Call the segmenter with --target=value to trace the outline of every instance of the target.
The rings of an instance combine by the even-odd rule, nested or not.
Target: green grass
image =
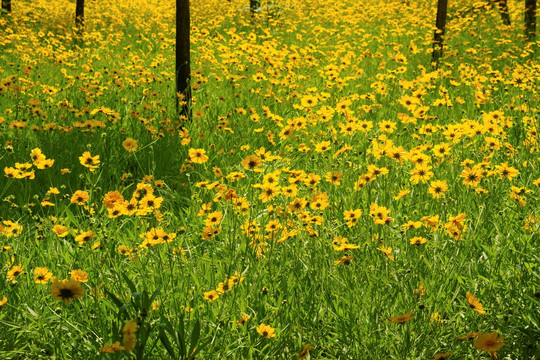
[[[31,161],[30,152],[37,147],[54,163],[50,169],[36,169],[34,180],[4,178],[0,183],[0,220],[16,222],[23,228],[19,235],[9,236],[9,222],[0,233],[0,297],[8,300],[0,309],[0,357],[7,359],[157,359],[168,358],[295,359],[308,343],[312,359],[428,359],[451,351],[450,359],[491,357],[460,336],[479,331],[504,335],[504,346],[496,352],[500,359],[540,359],[539,201],[540,170],[538,96],[540,65],[534,52],[539,44],[525,44],[522,27],[523,2],[509,1],[512,27],[503,27],[498,10],[487,3],[462,1],[450,4],[445,53],[438,71],[430,65],[435,8],[425,2],[330,2],[325,0],[264,2],[262,11],[252,18],[245,2],[192,1],[192,36],[193,122],[183,123],[174,112],[174,7],[160,2],[88,2],[84,37],[77,40],[73,27],[74,3],[13,2],[13,14],[0,17],[0,169]],[[112,218],[103,202],[106,194],[118,190],[127,201],[144,181],[164,200],[158,211]],[[33,270],[45,266],[57,279],[68,279],[72,270],[81,269],[88,274],[84,295],[67,304],[52,297],[51,284],[35,284]],[[276,170],[281,188],[291,185],[292,173],[302,170],[321,177],[314,187],[299,181],[295,197],[279,194],[266,202],[259,197],[264,176]],[[134,318],[139,323],[133,352],[102,353],[100,348],[123,340],[123,326]],[[426,154],[434,177],[417,184],[410,180],[416,154]],[[157,227],[175,239],[144,248],[141,236]],[[205,241],[206,214],[218,211],[222,216],[220,233]],[[242,161],[263,147],[269,157],[255,171],[243,168]],[[479,186],[468,186],[461,175],[468,167],[484,163]],[[205,294],[232,277],[243,279],[213,301],[205,300]],[[373,203],[389,209],[387,224],[375,224],[369,210]],[[86,151],[101,157],[99,167],[92,172],[77,159]],[[391,140],[387,153],[403,146],[403,162],[376,152],[379,144]],[[444,180],[449,185],[444,197],[434,198],[427,192],[434,180]],[[459,236],[453,237],[444,227],[459,214],[466,215]],[[373,166],[389,170],[356,189],[355,185]],[[346,134],[340,129],[349,122],[374,125],[370,130]],[[334,251],[333,240],[341,235],[357,246],[344,251]],[[86,190],[90,197],[83,207],[69,202],[75,190]],[[189,160],[189,149],[204,149],[209,160],[199,164]],[[474,294],[488,313],[482,315],[470,307],[465,294]],[[363,211],[356,224],[349,228],[343,212],[356,209]],[[500,167],[505,162],[520,173],[511,179],[502,178]],[[308,202],[304,213],[293,212],[289,206],[296,197]],[[276,336],[268,339],[256,332],[260,323],[272,326]],[[93,230],[96,237],[81,245],[75,239],[77,233]],[[419,107],[408,109],[399,102],[410,95],[419,98]],[[138,150],[128,153],[121,144],[127,137],[137,140]],[[70,234],[60,238],[52,230],[55,225],[66,225]],[[390,318],[412,312],[412,320],[392,324]],[[387,119],[396,124],[394,132],[386,132],[378,126]],[[281,226],[274,236],[264,227],[275,219]],[[449,152],[439,158],[432,148],[447,143]],[[250,235],[243,228],[246,222],[257,222],[260,228]],[[11,280],[7,273],[20,263],[24,272]],[[318,99],[313,108],[300,106],[310,94]],[[321,193],[327,196],[321,209],[310,207]],[[343,177],[338,185],[324,178],[335,171]],[[438,224],[431,229],[424,218],[438,215]],[[409,243],[417,235],[428,240],[418,247]],[[287,126],[295,127],[291,137],[279,136]],[[329,151],[315,151],[322,141],[328,141]],[[239,171],[246,176],[236,181],[226,176]],[[248,203],[242,211],[234,203],[241,197]],[[428,123],[437,129],[432,136],[423,131]],[[422,223],[419,228],[403,228],[410,221]],[[46,195],[50,187],[58,188],[60,195]],[[500,142],[492,150],[488,146],[491,137]],[[390,260],[379,247],[392,248]],[[242,315],[251,316],[244,325],[237,324]],[[411,192],[398,200],[398,191],[405,189]],[[353,258],[336,265],[344,255]],[[122,245],[132,253],[119,253]],[[54,206],[41,204],[46,197]]]

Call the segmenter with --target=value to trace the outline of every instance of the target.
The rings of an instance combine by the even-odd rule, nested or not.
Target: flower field
[[[540,359],[540,66],[537,42],[528,42],[523,30],[524,1],[508,0],[511,25],[503,25],[498,6],[489,1],[450,1],[442,60],[431,64],[437,2],[416,0],[285,0],[267,0],[252,14],[247,0],[191,0],[191,49],[192,121],[177,114],[175,83],[175,2],[118,0],[86,1],[84,29],[74,29],[75,2],[14,0],[12,13],[0,15],[0,247],[0,359]]]

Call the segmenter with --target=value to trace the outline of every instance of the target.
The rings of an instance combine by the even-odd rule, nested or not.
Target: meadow
[[[193,120],[187,121],[176,113],[174,79],[175,13],[174,2],[118,0],[86,1],[84,32],[74,29],[74,1],[14,0],[12,14],[0,16],[0,169],[4,169],[0,189],[0,359],[19,359],[540,359],[540,137],[538,43],[527,42],[523,32],[523,1],[508,0],[512,25],[503,25],[498,7],[487,1],[450,1],[443,59],[437,68],[431,62],[436,4],[422,0],[394,1],[267,0],[253,16],[246,1],[191,1]]]

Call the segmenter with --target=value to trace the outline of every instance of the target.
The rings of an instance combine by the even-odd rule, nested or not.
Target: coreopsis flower
[[[476,349],[486,351],[491,356],[493,352],[493,357],[497,358],[496,353],[499,349],[505,345],[503,341],[504,337],[503,336],[499,336],[497,332],[493,332],[491,333],[485,333],[477,337],[474,341],[474,345]]]
[[[261,323],[256,329],[259,334],[264,337],[269,339],[275,337],[275,329],[270,326],[263,323]]]
[[[315,145],[315,152],[319,152],[320,153],[330,150],[330,141],[321,141]]]
[[[33,272],[34,278],[34,282],[40,284],[46,284],[51,279],[53,275],[47,268],[37,267],[36,267]]]
[[[412,245],[419,246],[425,243],[426,243],[427,240],[423,237],[418,236],[410,239],[410,244]]]
[[[132,138],[127,138],[123,141],[122,145],[126,151],[131,152],[133,152],[137,150],[138,148],[138,144],[136,140]]]
[[[253,155],[248,155],[241,163],[241,165],[246,169],[251,169],[251,170],[261,166],[262,162],[259,156]]]
[[[138,329],[138,325],[137,320],[133,319],[126,322],[122,329],[122,341],[124,348],[126,352],[130,353],[132,352],[136,342],[136,337],[135,333]]]
[[[360,247],[357,245],[348,243],[348,239],[339,235],[332,240],[333,247],[335,251],[345,251],[350,250],[357,249]]]
[[[31,152],[30,154],[33,164],[37,166],[39,163],[46,160],[46,156],[43,154],[39,148],[34,148]]]
[[[89,231],[83,232],[82,232],[78,235],[75,237],[75,241],[79,243],[79,245],[82,245],[93,239],[96,235],[94,231],[90,230]]]
[[[230,279],[226,279],[224,282],[220,282],[216,290],[218,294],[224,294],[232,290],[233,283],[232,282]]]
[[[275,184],[271,185],[264,185],[260,188],[263,192],[258,196],[258,199],[262,200],[263,203],[265,203],[276,197],[280,192],[280,188],[282,188],[278,185]]]
[[[302,349],[299,354],[297,358],[297,360],[301,360],[308,359],[310,358],[310,354],[309,351],[314,348],[313,345],[309,344],[306,344]]]
[[[498,174],[499,174],[501,178],[505,178],[509,180],[513,180],[515,177],[519,175],[519,171],[515,168],[508,165],[508,162],[506,162],[498,166],[497,164],[495,167]]]
[[[452,352],[448,352],[444,353],[439,353],[435,354],[433,360],[440,360],[445,359],[451,356]]]
[[[362,210],[360,209],[356,209],[352,210],[348,210],[343,212],[344,219],[346,222],[348,227],[353,227],[357,223],[359,219],[362,214]]]
[[[205,221],[205,226],[210,226],[210,227],[214,226],[218,226],[220,224],[223,217],[223,213],[220,211],[215,211],[211,213],[210,212],[207,216],[207,218]]]
[[[21,264],[13,266],[7,273],[7,278],[9,281],[10,282],[14,282],[18,276],[19,276],[24,273],[24,272],[23,268]]]
[[[4,295],[0,301],[0,309],[2,309],[2,308],[8,301],[7,297],[5,296]]]
[[[73,299],[82,297],[84,294],[84,290],[81,286],[80,282],[74,279],[69,279],[59,280],[55,278],[52,278],[51,292],[54,299],[61,301],[63,301],[67,304]]]
[[[91,152],[85,151],[79,158],[80,163],[91,171],[95,171],[99,166],[100,162],[99,158],[100,156],[99,155],[93,156],[89,153]]]
[[[122,194],[118,191],[110,191],[106,193],[104,197],[103,204],[106,208],[110,209],[114,207],[114,205],[119,203],[122,204],[125,200]]]
[[[474,188],[478,186],[482,178],[482,175],[480,170],[476,168],[465,168],[460,175],[463,179],[463,184]]]
[[[393,198],[394,200],[398,200],[409,194],[411,191],[408,189],[402,189],[404,190],[399,190],[398,195],[394,196]]]
[[[392,324],[393,323],[404,323],[413,319],[414,317],[412,316],[413,312],[408,312],[407,314],[389,317],[389,319],[388,323]]]
[[[238,325],[240,326],[244,326],[251,317],[250,315],[245,315],[245,314],[240,317],[240,318],[237,322]]]
[[[445,180],[442,181],[438,180],[430,182],[430,188],[428,189],[428,193],[432,195],[433,198],[440,198],[445,196],[445,192],[448,190],[448,186]]]
[[[100,352],[105,353],[116,353],[114,352],[125,350],[124,346],[121,345],[119,341],[117,341],[111,345],[105,345],[99,349]]]
[[[469,292],[467,292],[466,295],[467,300],[471,308],[478,312],[480,314],[486,314],[486,312],[483,308],[483,304],[478,300],[478,298]]]
[[[352,255],[346,256],[346,255],[341,258],[341,259],[334,261],[334,265],[344,264],[348,266],[353,258],[353,256]]]
[[[71,202],[72,204],[83,205],[87,202],[89,198],[89,194],[86,191],[78,190],[72,195],[71,200]]]
[[[218,292],[216,290],[212,290],[204,293],[204,298],[210,302],[212,302],[216,300],[219,296]]]
[[[425,183],[430,179],[433,177],[434,173],[431,171],[432,167],[427,165],[416,165],[410,173],[411,174],[410,181],[415,185],[419,183],[420,182]]]
[[[326,173],[325,178],[326,181],[332,184],[336,185],[340,185],[341,183],[342,177],[342,173],[338,171],[333,171],[335,172],[330,172]]]
[[[377,250],[379,250],[383,252],[391,261],[395,261],[394,258],[395,257],[391,254],[392,250],[392,247],[389,247],[387,248],[383,246],[379,246],[381,247],[377,247]]]
[[[208,158],[204,149],[194,149],[192,148],[188,150],[189,159],[192,163],[199,164],[203,164],[203,163],[207,162]]]
[[[139,209],[143,211],[143,212],[155,210],[159,209],[163,201],[163,197],[157,197],[152,194],[149,194],[142,198],[139,202]]]
[[[78,269],[76,270],[72,270],[70,273],[71,277],[75,280],[84,283],[88,281],[88,275],[85,271]]]
[[[370,205],[370,209],[369,216],[373,218],[375,224],[379,224],[383,225],[388,223],[392,221],[390,217],[388,217],[390,211],[385,207],[384,206],[380,206],[374,203]]]

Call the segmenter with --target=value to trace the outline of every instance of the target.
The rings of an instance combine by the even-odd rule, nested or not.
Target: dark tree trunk
[[[176,0],[176,87],[176,106],[178,114],[185,117],[186,120],[191,120],[191,106],[190,63],[190,13],[189,0]]]
[[[498,1],[501,15],[502,20],[504,25],[511,25],[511,19],[510,21],[509,11],[507,3],[507,0],[500,0]]]
[[[260,0],[250,0],[250,10],[253,15],[257,9],[258,9],[260,4]]]
[[[2,6],[2,12],[9,13],[12,11],[11,4],[11,0],[1,0]]]
[[[536,33],[536,0],[525,0],[525,12],[524,16],[525,26],[525,32],[530,42],[534,42]]]
[[[76,0],[76,4],[75,21],[76,27],[80,29],[84,26],[84,0]]]
[[[443,55],[443,46],[447,13],[447,0],[438,0],[437,14],[436,23],[436,29],[434,34],[434,38],[432,58],[432,63],[434,63],[437,68],[439,60]]]

